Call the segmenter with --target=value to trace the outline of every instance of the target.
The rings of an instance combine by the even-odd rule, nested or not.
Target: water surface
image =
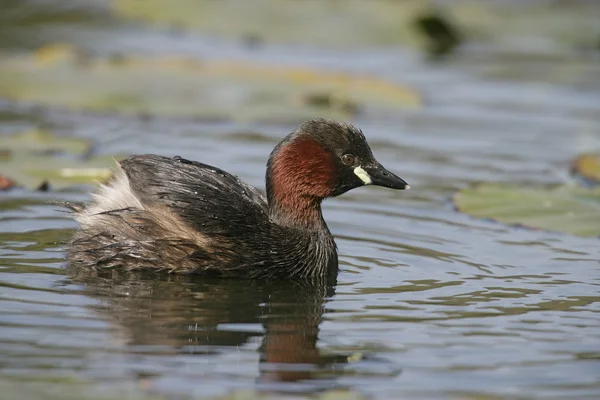
[[[521,52],[473,48],[443,64],[429,64],[419,53],[403,48],[374,48],[351,51],[269,45],[250,50],[231,42],[191,35],[181,38],[140,27],[124,33],[89,29],[87,45],[96,51],[176,52],[193,57],[221,57],[368,73],[413,87],[423,95],[426,104],[418,110],[359,114],[351,121],[363,129],[378,160],[408,181],[414,190],[399,192],[369,186],[325,202],[324,215],[338,243],[341,267],[336,285],[199,279],[146,275],[68,276],[63,268],[63,244],[76,226],[55,203],[87,200],[90,186],[82,185],[45,194],[22,189],[0,193],[0,398],[161,398],[200,398],[224,395],[249,388],[275,396],[313,396],[330,389],[347,389],[376,399],[501,398],[595,399],[600,397],[600,248],[598,240],[505,226],[455,212],[449,198],[459,188],[482,181],[538,184],[566,182],[568,161],[579,152],[600,147],[600,66],[593,59],[578,59],[575,66],[559,51],[538,59]],[[4,101],[0,105],[0,133],[8,133],[32,126],[52,127],[73,136],[93,139],[96,154],[139,153],[147,152],[176,155],[215,164],[262,188],[266,158],[278,140],[293,129],[294,121],[203,121],[90,114]]]

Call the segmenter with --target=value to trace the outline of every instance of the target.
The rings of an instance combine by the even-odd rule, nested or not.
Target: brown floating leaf
[[[600,153],[594,154],[584,154],[579,156],[571,162],[570,169],[571,173],[581,178],[588,184],[592,185],[596,185],[600,184]]]
[[[12,179],[3,175],[0,175],[0,190],[8,190],[16,186],[16,182]]]

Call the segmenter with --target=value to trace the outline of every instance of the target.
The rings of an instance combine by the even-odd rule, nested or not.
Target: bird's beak
[[[402,190],[405,189],[410,189],[410,186],[401,178],[390,172],[377,162],[375,162],[367,166],[359,166],[354,168],[354,174],[358,176],[363,181],[365,185],[375,185],[389,188]]]

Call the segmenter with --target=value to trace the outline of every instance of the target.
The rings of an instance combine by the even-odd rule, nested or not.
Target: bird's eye
[[[346,154],[342,156],[342,162],[347,166],[352,166],[354,165],[356,161],[356,157],[354,155],[350,154]]]

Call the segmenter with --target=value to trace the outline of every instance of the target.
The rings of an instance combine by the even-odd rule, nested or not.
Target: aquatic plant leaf
[[[197,61],[185,58],[169,57],[150,58],[127,56],[104,59],[88,59],[74,49],[63,45],[52,45],[41,49],[31,56],[0,55],[0,95],[15,100],[70,109],[143,115],[149,114],[217,119],[258,120],[299,120],[316,115],[334,118],[347,118],[359,110],[373,108],[395,111],[399,108],[415,108],[421,105],[421,95],[410,88],[366,75],[354,75],[345,73],[320,71],[307,68],[252,64],[234,61]],[[329,101],[314,101],[316,95]]]
[[[336,389],[325,392],[318,397],[318,400],[365,400],[367,397],[357,392],[349,390],[341,390],[343,389],[335,390]]]
[[[308,400],[365,400],[367,397],[358,392],[350,390],[332,389],[313,395],[308,395],[293,397],[299,400],[303,399]],[[211,398],[213,400],[274,400],[282,398],[276,394],[272,396],[268,394],[254,391],[255,390],[238,390],[227,395]]]
[[[16,186],[16,182],[12,179],[2,175],[0,175],[0,191],[3,190],[7,190],[12,188]]]
[[[390,1],[386,0],[303,1],[300,8],[294,1],[266,0],[255,0],[250,2],[245,0],[112,0],[112,7],[116,14],[124,18],[142,21],[170,29],[175,32],[185,30],[196,30],[203,33],[241,39],[250,46],[268,42],[356,48],[377,45],[411,45],[419,47],[424,43],[422,35],[413,22],[415,18],[426,13],[436,12],[429,7],[437,3],[418,0]],[[597,36],[597,5],[592,2],[588,4],[550,5],[544,2],[520,2],[519,7],[514,7],[511,2],[501,1],[453,0],[451,6],[442,9],[451,11],[452,19],[468,37],[486,41],[513,40],[533,36],[571,46],[586,42]]]
[[[19,186],[35,189],[46,183],[53,189],[61,188],[75,184],[91,183],[108,178],[110,174],[110,169],[114,164],[114,158],[107,156],[87,158],[92,146],[91,142],[85,139],[62,136],[41,130],[32,130],[8,135],[2,135],[0,143],[0,174],[12,180]]]
[[[48,183],[51,189],[58,189],[78,184],[94,183],[107,179],[111,173],[111,168],[114,164],[114,159],[106,157],[93,158],[84,160],[70,159],[48,155],[41,155],[21,151],[14,153],[9,161],[0,161],[0,171],[15,181],[17,185],[37,190],[43,183]]]
[[[579,156],[571,162],[570,169],[571,173],[577,177],[582,179],[587,185],[600,185],[600,154],[584,154]]]
[[[22,151],[41,154],[50,154],[67,153],[73,155],[83,155],[91,149],[91,142],[85,139],[63,136],[59,136],[43,130],[36,129],[9,135],[1,135],[0,152],[5,155],[0,157],[0,162],[8,157],[12,157],[12,153]]]
[[[600,236],[600,188],[589,189],[573,186],[563,186],[547,188],[539,188],[519,187],[490,183],[460,190],[453,198],[453,202],[458,210],[480,218],[489,218],[502,223],[589,237],[595,237]]]
[[[189,29],[220,36],[241,38],[250,46],[263,42],[296,43],[308,43],[320,45],[350,45],[355,46],[377,44],[395,44],[409,40],[415,41],[416,35],[407,22],[415,10],[423,7],[414,1],[399,7],[384,1],[347,0],[342,3],[314,1],[304,2],[300,8],[295,2],[283,2],[276,0],[260,0],[251,2],[230,0],[217,2],[205,1],[175,0],[171,2],[160,0],[146,0],[139,2],[132,0],[112,0],[113,9],[118,16],[152,23],[175,30]],[[229,21],[225,25],[222,21]]]

